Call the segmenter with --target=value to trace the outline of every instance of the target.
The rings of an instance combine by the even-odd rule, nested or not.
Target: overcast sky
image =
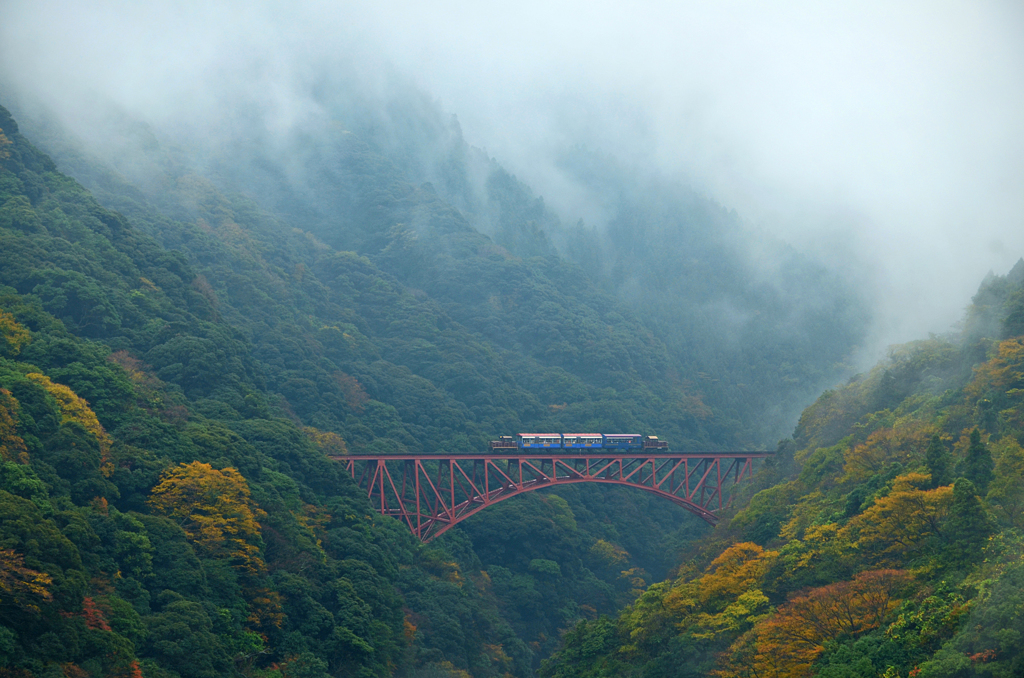
[[[343,54],[365,72],[369,84],[388,68],[407,77],[459,117],[466,139],[507,165],[571,220],[587,211],[561,184],[552,159],[565,144],[582,143],[682,177],[753,224],[770,230],[858,277],[878,305],[880,342],[906,341],[955,323],[987,270],[1005,273],[1024,252],[1024,2],[601,2],[306,2],[297,10],[292,2],[69,2],[5,0],[0,9],[0,60],[4,75],[72,114],[100,96],[153,120],[215,112],[226,92],[254,92],[278,111],[275,123],[285,127],[306,115],[303,88],[315,66]]]

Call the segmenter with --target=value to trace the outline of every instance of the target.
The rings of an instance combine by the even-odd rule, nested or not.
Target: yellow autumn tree
[[[775,614],[758,623],[754,629],[737,640],[727,653],[723,669],[714,673],[723,678],[805,678],[811,675],[812,662],[824,651],[826,642],[842,637],[858,635],[881,626],[888,615],[902,602],[900,596],[911,580],[909,574],[902,570],[876,570],[858,574],[854,579],[817,588],[798,594],[779,608]]]
[[[865,442],[856,446],[844,455],[844,481],[861,482],[876,474],[883,472],[894,462],[906,464],[916,458],[922,458],[932,436],[937,432],[934,426],[918,421],[911,420],[899,422],[891,428],[882,428],[870,434]]]
[[[154,511],[175,521],[185,530],[187,537],[208,557],[229,557],[236,568],[253,575],[263,572],[266,567],[259,555],[259,518],[267,515],[254,503],[245,480],[235,468],[216,470],[211,465],[197,461],[166,470],[147,503]]]
[[[665,582],[651,586],[629,609],[624,620],[624,625],[628,630],[631,640],[623,649],[626,654],[637,651],[651,639],[659,638],[670,625],[681,630],[689,629],[696,637],[709,638],[721,633],[740,631],[756,622],[768,609],[768,601],[759,587],[764,574],[778,556],[777,552],[765,550],[756,544],[746,542],[731,545],[711,563],[700,576],[688,580],[681,580],[669,585]]]
[[[316,428],[307,426],[301,429],[306,436],[328,457],[348,455],[348,450],[344,439],[336,433],[328,431],[323,431]]]
[[[922,473],[910,473],[894,478],[892,489],[888,495],[877,500],[873,505],[850,521],[843,531],[843,536],[849,539],[865,554],[874,554],[881,562],[898,563],[904,557],[917,551],[934,538],[943,538],[941,527],[953,498],[953,486],[945,486],[934,489],[926,489],[930,484],[930,475]]]
[[[1024,429],[1024,370],[1024,338],[1018,337],[1000,342],[994,358],[977,367],[975,371],[975,377],[965,389],[965,394],[971,402],[992,397],[999,407],[999,413],[1006,426],[1013,429]]]
[[[39,373],[28,373],[26,377],[43,387],[57,402],[61,411],[62,419],[78,422],[97,439],[101,453],[101,473],[108,478],[113,470],[109,456],[112,441],[106,432],[86,400],[75,394],[73,390],[64,385],[52,382],[47,376]]]
[[[775,551],[766,551],[755,543],[743,542],[732,545],[716,558],[707,569],[703,576],[698,579],[699,589],[698,599],[702,607],[711,606],[719,607],[723,604],[733,600],[759,583],[764,574],[778,555]]]
[[[965,390],[969,397],[976,398],[984,396],[988,390],[1007,390],[1024,387],[1024,338],[1019,337],[1002,341],[998,346],[995,357],[977,368],[975,372],[975,377]]]
[[[3,132],[3,128],[0,128],[0,160],[5,159],[10,157],[9,149],[13,144]]]
[[[684,605],[696,603],[693,611],[698,613],[678,626],[691,626],[695,637],[709,638],[726,631],[737,631],[754,623],[769,610],[768,600],[759,587],[766,571],[778,556],[776,551],[766,551],[756,544],[748,542],[733,544],[716,558],[701,576],[692,582],[692,603],[685,596],[678,598],[672,594],[666,597],[666,608],[675,609],[680,603]]]
[[[39,612],[37,602],[51,600],[52,596],[49,590],[52,580],[48,574],[31,569],[25,565],[23,555],[12,549],[0,549],[0,603],[13,604],[24,609]]]
[[[822,525],[811,525],[804,531],[802,539],[790,541],[782,551],[786,574],[798,580],[810,573],[815,573],[815,578],[826,576],[837,571],[841,572],[855,556],[855,548],[850,541],[850,537],[839,524],[830,523]]]
[[[612,570],[616,570],[628,563],[630,555],[627,551],[616,544],[599,538],[590,549],[589,553],[596,563],[599,563],[601,567]]]
[[[18,435],[17,430],[19,403],[8,390],[0,388],[0,459],[22,463],[28,463],[28,451],[23,439]]]
[[[0,310],[0,355],[5,354],[12,357],[18,355],[22,347],[31,341],[31,335],[27,329],[18,323],[13,315],[1,309]]]

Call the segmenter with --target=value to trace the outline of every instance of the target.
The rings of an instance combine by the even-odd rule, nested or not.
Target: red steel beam
[[[735,485],[753,476],[753,460],[772,456],[767,452],[736,452],[609,454],[563,454],[517,452],[510,454],[494,453],[486,455],[355,455],[330,457],[344,463],[348,472],[361,486],[365,483],[368,497],[381,514],[396,517],[424,542],[429,541],[480,510],[505,499],[544,487],[585,482],[623,485],[655,493],[668,499],[712,523],[717,520],[713,512],[725,506],[724,481]],[[402,482],[397,484],[387,466],[387,462],[402,462]],[[437,483],[431,478],[432,468],[436,462]],[[681,469],[683,478],[676,484],[676,471]],[[471,475],[463,465],[473,463]],[[408,476],[410,469],[415,477],[410,482]],[[722,461],[728,464],[723,473]]]

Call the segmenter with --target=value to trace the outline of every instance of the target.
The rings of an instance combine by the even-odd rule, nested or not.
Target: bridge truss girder
[[[333,457],[343,463],[379,512],[400,519],[422,541],[427,542],[484,508],[519,494],[543,488],[585,482],[623,485],[658,494],[713,524],[717,521],[714,512],[729,504],[724,489],[751,477],[754,460],[770,456],[762,452],[660,454],[545,454],[540,451],[534,453],[471,455],[360,455]]]

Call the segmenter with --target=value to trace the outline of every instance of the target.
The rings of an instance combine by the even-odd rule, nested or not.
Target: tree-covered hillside
[[[755,232],[734,213],[683,185],[585,148],[568,148],[558,166],[563,180],[556,186],[527,186],[498,161],[464,140],[458,122],[413,86],[396,79],[375,95],[339,74],[318,74],[324,81],[302,93],[311,111],[283,128],[262,103],[245,99],[224,101],[211,121],[200,115],[159,125],[116,111],[94,115],[96,126],[71,135],[41,112],[31,117],[32,137],[69,173],[91,190],[104,206],[119,211],[170,249],[188,251],[190,245],[136,209],[140,200],[175,221],[218,228],[225,208],[253,239],[281,248],[296,227],[333,249],[362,255],[411,293],[508,356],[529,361],[522,369],[545,374],[545,385],[518,384],[539,395],[542,407],[566,406],[559,416],[585,420],[610,416],[607,408],[594,410],[583,401],[615,402],[614,407],[664,412],[652,425],[680,449],[773,446],[816,394],[845,376],[870,319],[856,291],[845,281],[765,233]],[[557,213],[543,197],[563,191],[579,193],[602,218],[590,226],[571,213]],[[238,206],[213,205],[210,190],[231,204],[245,200],[274,216],[258,223]],[[310,265],[308,252],[295,251],[287,264]],[[614,390],[584,397],[577,387]],[[409,364],[414,373],[436,381],[418,365]],[[536,418],[517,401],[511,408]],[[464,385],[455,398],[473,398]],[[644,390],[663,400],[657,405]]]
[[[251,676],[528,676],[577,622],[615,613],[678,564],[678,554],[708,527],[676,506],[624,489],[581,486],[523,496],[482,513],[428,546],[420,545],[396,522],[376,516],[329,454],[480,451],[493,436],[529,429],[655,432],[679,450],[751,446],[769,431],[750,410],[758,400],[794,398],[844,358],[856,338],[839,331],[801,376],[729,401],[726,386],[794,351],[765,336],[747,367],[714,350],[716,314],[674,316],[674,308],[754,303],[756,285],[733,250],[702,245],[704,256],[723,260],[720,289],[704,298],[680,282],[643,308],[621,288],[621,270],[643,255],[581,228],[567,229],[529,188],[470,146],[428,106],[337,126],[284,146],[292,154],[286,167],[272,140],[244,134],[217,147],[187,135],[170,139],[130,121],[105,134],[106,153],[36,119],[34,127],[53,157],[35,148],[5,109],[0,108],[0,499],[5,505],[0,533],[0,671],[16,676],[143,675],[170,678],[239,674]],[[736,221],[692,218],[653,225],[675,233],[732,229]],[[591,266],[586,253],[621,252],[627,263]],[[783,322],[793,309],[783,299],[770,322]],[[725,363],[735,366],[716,387],[712,373]],[[668,342],[681,330],[698,339]],[[830,319],[847,317],[840,302]]]
[[[542,667],[541,676],[719,676],[723,678],[1020,676],[1024,670],[1024,400],[1024,259],[1005,277],[989,276],[975,297],[958,336],[925,340],[894,348],[886,361],[843,386],[826,392],[803,414],[792,439],[781,443],[776,460],[760,476],[761,491],[698,548],[676,578],[650,587],[620,615],[581,623],[564,638],[564,646]]]
[[[454,319],[455,308],[403,284],[363,256],[338,250],[239,196],[228,196],[195,174],[169,182],[158,205],[115,174],[92,168],[119,213],[104,208],[25,139],[8,113],[0,108],[0,295],[3,499],[0,669],[16,675],[268,675],[525,675],[554,647],[561,631],[580,619],[614,611],[671,566],[677,544],[703,529],[674,507],[628,493],[576,491],[530,496],[480,516],[428,548],[418,544],[398,523],[374,516],[351,482],[325,455],[361,451],[479,451],[489,437],[523,428],[673,431],[706,442],[706,406],[670,373],[666,351],[614,299],[556,265],[525,269],[434,197],[426,202],[437,228],[484,267],[489,262],[514,303],[555,308],[544,327],[527,327],[511,348]],[[557,365],[557,351],[577,351],[595,367],[586,380]],[[488,298],[467,316],[488,311]]]

